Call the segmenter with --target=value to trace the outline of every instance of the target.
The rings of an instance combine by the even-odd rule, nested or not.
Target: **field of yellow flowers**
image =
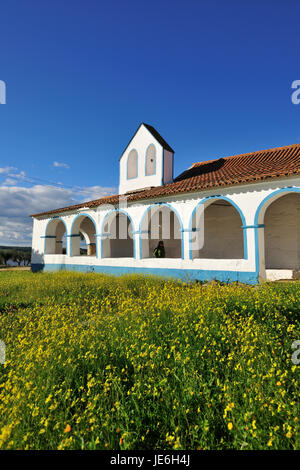
[[[299,449],[299,366],[292,362],[292,343],[299,338],[300,283],[267,284],[257,287],[212,284],[206,285],[177,282],[139,276],[112,277],[98,274],[58,273],[2,272],[0,276],[0,339],[6,344],[6,362],[0,366],[0,449],[199,449]]]

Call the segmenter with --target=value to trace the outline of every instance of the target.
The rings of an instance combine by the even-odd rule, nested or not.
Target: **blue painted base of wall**
[[[142,268],[110,266],[101,266],[95,265],[91,266],[87,265],[63,264],[31,264],[31,271],[36,272],[43,270],[48,272],[55,271],[69,270],[83,272],[93,272],[114,275],[137,274],[135,273],[153,275],[168,278],[180,279],[186,281],[195,281],[193,280],[203,281],[215,279],[225,282],[238,282],[250,284],[258,284],[258,277],[256,272],[223,271],[211,270],[183,269],[155,268]]]
[[[44,264],[32,263],[31,264],[31,271],[35,273],[36,272],[38,272],[44,270],[45,265]]]

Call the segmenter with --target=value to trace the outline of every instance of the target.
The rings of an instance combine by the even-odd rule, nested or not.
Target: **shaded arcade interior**
[[[207,203],[199,205],[194,213],[192,221],[191,244],[191,249],[192,259],[202,258],[203,259],[240,259],[244,258],[244,236],[241,216],[235,207],[227,201],[222,199],[219,199],[213,202],[209,201]]]
[[[122,212],[114,211],[113,213],[108,215],[105,220],[103,225],[102,242],[102,258],[130,258],[134,256],[134,247],[132,222],[127,215]]]
[[[163,241],[165,250],[165,258],[182,258],[182,233],[180,220],[176,213],[167,205],[158,205],[156,206],[152,206],[145,214],[141,224],[141,258],[152,258],[154,249],[157,247],[159,241]]]

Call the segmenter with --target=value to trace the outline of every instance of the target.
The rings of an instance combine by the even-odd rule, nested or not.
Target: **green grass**
[[[0,273],[0,339],[6,343],[6,364],[0,366],[0,448],[7,449],[273,449],[299,449],[299,366],[292,363],[292,342],[299,339],[300,283],[267,284],[257,287],[230,285],[213,285],[205,287],[199,284],[182,283],[140,276],[126,276],[118,278],[98,274],[58,273],[54,274],[6,271]]]

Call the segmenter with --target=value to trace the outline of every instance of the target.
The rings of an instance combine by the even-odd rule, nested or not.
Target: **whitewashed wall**
[[[171,152],[165,149],[164,150],[164,154],[163,173],[163,183],[166,184],[171,183],[173,180],[173,158],[174,154]]]
[[[199,193],[182,195],[144,202],[133,203],[126,209],[132,219],[135,232],[139,231],[142,218],[146,210],[150,205],[160,202],[168,203],[181,217],[183,228],[184,250],[183,259],[140,259],[140,233],[135,233],[136,258],[100,258],[99,245],[102,237],[97,236],[98,250],[98,257],[75,256],[71,257],[67,255],[44,255],[44,236],[47,223],[50,218],[42,217],[34,218],[33,237],[33,250],[32,263],[83,265],[132,267],[145,268],[180,269],[193,269],[209,271],[213,270],[243,272],[255,272],[258,259],[255,247],[255,231],[259,232],[256,240],[259,247],[259,273],[261,278],[265,278],[264,228],[255,229],[255,214],[260,203],[268,196],[286,187],[295,187],[300,189],[300,177],[272,180],[274,181],[256,183],[249,185],[241,185],[228,188],[217,188]],[[190,234],[189,230],[191,216],[194,209],[200,202],[212,196],[222,196],[227,198],[237,205],[244,215],[246,228],[246,235],[248,255],[247,259],[190,259],[189,242]],[[95,209],[82,209],[81,211],[64,213],[60,215],[67,225],[69,235],[73,219],[80,213],[88,213],[95,221],[97,228],[97,234],[101,233],[103,220],[112,208],[100,206]],[[267,201],[264,207],[268,207],[272,201],[282,196],[283,191]],[[294,209],[290,216],[290,224],[295,216]],[[258,223],[263,223],[263,209]],[[285,212],[284,204],[280,211]],[[207,201],[212,203],[216,199],[211,199]],[[220,229],[218,236],[222,236]],[[72,240],[68,237],[68,244]],[[268,230],[273,230],[271,226]]]

